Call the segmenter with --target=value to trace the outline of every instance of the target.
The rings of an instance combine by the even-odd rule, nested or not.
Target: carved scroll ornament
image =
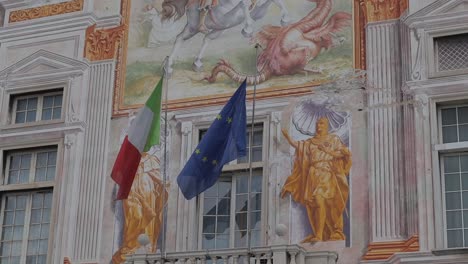
[[[365,3],[367,10],[367,21],[370,22],[381,21],[385,20],[396,19],[400,17],[408,7],[408,0],[360,0]]]
[[[10,13],[9,18],[9,22],[11,23],[39,18],[57,15],[75,12],[83,10],[84,0],[73,0],[71,1],[65,2],[47,5],[31,8],[21,10],[17,10]]]

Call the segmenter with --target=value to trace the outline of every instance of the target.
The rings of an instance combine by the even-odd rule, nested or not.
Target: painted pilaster
[[[406,235],[404,195],[404,164],[401,152],[402,146],[402,127],[401,123],[402,111],[399,105],[401,98],[401,65],[399,20],[389,20],[381,22],[371,23],[367,27],[367,66],[369,95],[368,100],[369,106],[368,123],[369,131],[369,165],[370,187],[370,208],[372,229],[371,230],[371,242],[402,240]]]
[[[196,220],[194,215],[190,217],[191,214],[194,214],[191,209],[190,203],[195,203],[195,200],[187,201],[178,188],[178,198],[177,205],[178,211],[177,224],[176,251],[183,251],[190,250],[189,244],[196,236],[196,234],[191,234],[190,231],[194,231],[190,227],[194,223],[190,221]],[[186,163],[190,156],[192,151],[193,127],[192,122],[188,121],[189,122],[182,122],[181,126],[182,140],[181,144],[180,165],[180,171]]]
[[[87,103],[86,120],[87,126],[84,134],[83,151],[83,159],[80,180],[80,185],[74,190],[79,192],[76,225],[74,253],[73,261],[78,263],[89,262],[99,262],[100,244],[102,230],[101,226],[102,224],[104,200],[104,186],[105,180],[108,176],[106,172],[107,164],[108,142],[110,131],[113,79],[114,81],[114,60],[110,60],[91,63],[90,72],[89,91]]]

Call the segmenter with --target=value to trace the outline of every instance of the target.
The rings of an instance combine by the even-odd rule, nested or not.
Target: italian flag
[[[145,104],[140,110],[130,126],[128,133],[123,142],[112,171],[111,176],[114,181],[119,185],[117,200],[126,199],[128,196],[143,153],[149,151],[151,147],[160,143],[160,125],[161,105],[163,77],[161,78],[154,90]]]

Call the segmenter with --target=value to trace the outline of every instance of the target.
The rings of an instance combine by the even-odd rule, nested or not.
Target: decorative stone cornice
[[[9,16],[9,23],[20,22],[18,21],[23,21],[45,17],[52,16],[69,13],[81,11],[83,10],[84,0],[74,0],[55,4],[46,5],[38,7],[12,11]]]
[[[86,31],[85,56],[89,61],[95,61],[112,59],[116,56],[120,41],[121,41],[124,33],[125,25],[120,25],[120,26],[108,29],[96,29],[96,25],[94,25],[89,27]]]
[[[391,258],[395,253],[408,252],[415,252],[419,251],[419,238],[417,234],[405,241],[400,241],[378,242],[369,244],[367,251],[367,253],[363,256],[362,260],[368,260],[366,261],[377,260],[385,260]]]

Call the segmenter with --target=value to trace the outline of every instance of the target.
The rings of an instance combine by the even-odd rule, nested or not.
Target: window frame
[[[435,39],[442,37],[448,37],[454,35],[464,34],[468,33],[468,27],[464,26],[431,30],[427,30],[427,37],[426,41],[427,47],[427,56],[426,66],[428,70],[428,79],[446,77],[450,76],[463,75],[468,73],[468,68],[448,71],[439,71],[438,62],[438,52],[436,43]]]
[[[447,143],[443,143],[442,126],[442,109],[468,106],[468,95],[459,96],[443,97],[432,100],[431,112],[432,134],[433,132],[432,140],[433,144],[432,151],[432,160],[433,175],[435,184],[434,193],[435,226],[443,226],[439,230],[435,230],[436,248],[451,249],[461,249],[459,248],[448,248],[448,242],[446,209],[445,186],[445,175],[443,171],[444,167],[444,157],[463,154],[468,152],[468,141]],[[457,121],[457,128],[458,126],[458,119]],[[463,248],[468,248],[468,247],[460,247]]]
[[[268,234],[268,209],[267,204],[268,194],[267,159],[269,151],[269,116],[262,116],[255,118],[254,127],[259,127],[263,130],[262,145],[262,161],[258,162],[252,162],[252,171],[261,170],[262,175],[261,216],[261,222],[260,239],[259,247],[263,246],[267,244]],[[233,222],[235,219],[235,207],[232,206],[233,202],[233,196],[235,200],[235,177],[241,177],[234,174],[241,174],[245,172],[249,173],[249,162],[236,164],[234,161],[224,166],[220,178],[232,177],[231,183],[234,189],[231,189],[230,233],[229,243],[230,245],[228,249],[235,248],[235,233],[231,231],[236,231]],[[197,222],[196,227],[196,232],[197,250],[204,250],[202,245],[203,223],[203,211],[204,191],[196,198],[196,218]],[[209,124],[202,124],[194,128],[192,144],[192,149],[195,149],[199,142],[200,132],[203,130],[208,129]],[[247,116],[247,131],[251,129],[252,123],[252,119]],[[248,139],[250,142],[250,137]]]
[[[62,177],[61,171],[62,167],[63,145],[61,141],[52,141],[39,144],[32,144],[14,148],[4,149],[0,149],[0,166],[2,174],[0,178],[0,207],[0,233],[1,237],[2,230],[4,209],[4,198],[10,194],[18,194],[23,193],[31,195],[37,193],[47,190],[52,191],[52,199],[49,223],[49,236],[46,263],[50,263],[54,257],[53,255],[54,249],[55,224],[57,223],[58,200],[59,192],[59,183]],[[30,150],[37,152],[56,149],[57,156],[56,160],[55,177],[53,181],[34,182],[17,184],[5,184],[6,176],[9,171],[8,163],[12,154],[25,153],[30,153]],[[22,247],[22,251],[21,260],[26,259],[27,246],[24,250]],[[31,220],[25,219],[25,224]],[[33,166],[31,162],[31,167]]]
[[[64,88],[58,88],[35,93],[19,94],[12,95],[11,100],[12,100],[11,115],[11,124],[14,125],[39,124],[37,123],[55,123],[62,120],[64,115]],[[35,121],[19,123],[16,123],[17,105],[19,100],[26,99],[30,98],[37,98],[37,102],[36,115]],[[42,116],[44,97],[49,96],[54,96],[56,95],[62,95],[62,102],[61,109],[60,118],[56,119],[52,119],[42,120]]]

